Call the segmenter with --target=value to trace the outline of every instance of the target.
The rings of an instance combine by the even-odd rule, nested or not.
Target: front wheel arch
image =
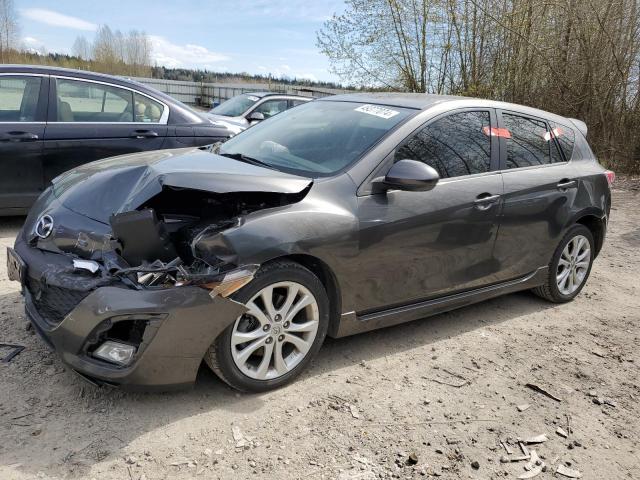
[[[304,356],[299,363],[294,363],[288,372],[270,378],[264,376],[263,366],[268,364],[260,364],[257,378],[244,370],[242,365],[238,365],[237,350],[234,354],[234,345],[247,343],[259,339],[252,334],[258,331],[260,339],[258,347],[267,349],[266,344],[275,345],[284,339],[283,343],[299,344],[286,340],[292,332],[307,332],[307,329],[297,330],[293,319],[284,321],[277,310],[268,314],[252,314],[253,318],[272,327],[263,329],[258,325],[242,331],[237,323],[242,318],[236,318],[213,342],[204,356],[205,362],[222,380],[238,390],[250,392],[262,392],[284,385],[300,374],[313,359],[320,348],[327,334],[330,314],[328,294],[317,276],[299,263],[280,258],[262,265],[253,280],[232,295],[233,300],[243,305],[261,292],[274,284],[279,289],[282,282],[298,283],[312,293],[312,299],[315,300],[317,329],[308,341],[311,346],[308,350],[303,350]],[[233,343],[233,337],[239,331],[241,335],[245,332],[249,332],[251,337],[241,337],[241,342]],[[242,362],[246,361],[256,349],[252,348]],[[271,341],[267,340],[262,344],[262,337],[271,337]],[[272,286],[268,293],[273,296],[274,291]],[[257,355],[266,355],[258,350]],[[271,359],[272,348],[268,354]]]
[[[335,274],[329,265],[319,258],[312,255],[299,253],[301,254],[291,254],[278,257],[271,260],[269,262],[281,260],[285,260],[292,261],[301,265],[309,270],[318,277],[325,288],[330,304],[330,314],[328,335],[334,337],[338,329],[342,312],[342,295],[338,280]]]

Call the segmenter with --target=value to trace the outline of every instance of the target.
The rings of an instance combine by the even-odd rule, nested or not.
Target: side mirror
[[[395,163],[381,182],[387,189],[396,189],[408,191],[424,191],[432,189],[436,184],[440,178],[438,172],[433,168],[419,161],[407,159],[403,159]]]
[[[253,124],[264,120],[265,118],[264,114],[260,112],[254,111],[247,118],[248,121]]]

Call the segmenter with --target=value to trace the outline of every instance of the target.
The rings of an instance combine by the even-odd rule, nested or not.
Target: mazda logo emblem
[[[52,217],[48,215],[43,215],[36,224],[35,233],[39,238],[45,239],[49,237],[53,230],[54,226],[54,222]]]

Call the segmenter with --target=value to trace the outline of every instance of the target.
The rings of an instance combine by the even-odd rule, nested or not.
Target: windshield
[[[309,176],[329,176],[347,167],[404,119],[417,111],[411,109],[373,105],[351,102],[325,101],[318,101],[308,103],[286,111],[243,132],[220,146],[219,154],[244,156],[282,171]]]
[[[234,117],[242,115],[245,112],[254,104],[259,100],[259,97],[249,94],[243,94],[231,98],[218,106],[210,110],[209,113],[225,116]]]

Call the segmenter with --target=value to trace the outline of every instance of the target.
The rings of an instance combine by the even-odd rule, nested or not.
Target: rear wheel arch
[[[532,289],[535,294],[549,301],[556,303],[563,303],[573,300],[580,292],[588,279],[595,256],[595,241],[590,229],[583,224],[577,222],[571,225],[556,248],[548,266],[546,280],[540,285]],[[584,259],[588,253],[588,264],[585,272]],[[569,279],[568,291],[564,291],[567,278]],[[573,288],[574,283],[577,279],[577,288]]]
[[[575,224],[581,224],[588,228],[592,234],[595,244],[594,259],[598,254],[603,246],[606,228],[605,220],[601,217],[594,214],[585,214],[575,220]]]

